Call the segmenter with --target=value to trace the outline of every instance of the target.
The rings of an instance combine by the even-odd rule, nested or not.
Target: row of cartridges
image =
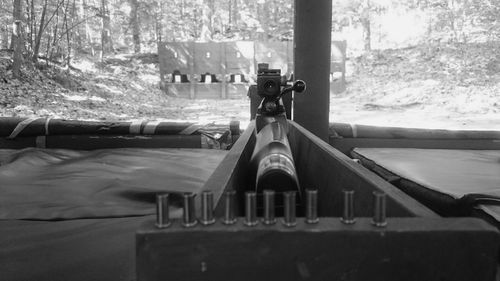
[[[260,222],[265,225],[275,225],[278,221],[275,214],[275,198],[276,192],[273,190],[265,190],[261,193],[263,198],[262,205],[262,218],[257,218],[257,193],[253,191],[249,191],[245,192],[244,205],[244,213],[243,224],[250,227],[255,226]],[[204,226],[213,225],[216,221],[214,214],[214,195],[212,191],[203,191],[201,194],[201,213],[198,219],[196,215],[196,209],[195,198],[196,194],[192,193],[183,193],[183,210],[181,223],[185,228],[193,227],[199,223]],[[293,191],[282,192],[283,196],[283,216],[281,221],[284,226],[289,227],[293,227],[297,224],[296,209],[296,196],[297,192]],[[156,198],[156,226],[159,228],[165,228],[171,226],[171,220],[169,214],[169,193],[158,194]],[[377,227],[385,227],[387,223],[386,216],[386,194],[382,192],[376,191],[373,194],[373,203],[374,209],[373,213],[372,224]],[[305,222],[308,224],[315,224],[319,222],[318,211],[318,191],[311,189],[305,189]],[[235,213],[236,205],[236,191],[230,190],[223,193],[224,213],[221,222],[226,225],[233,225],[239,220]],[[339,220],[345,224],[354,224],[356,221],[354,214],[354,190],[342,190],[343,202],[342,215]]]

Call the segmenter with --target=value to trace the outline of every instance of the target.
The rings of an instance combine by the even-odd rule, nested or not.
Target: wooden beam
[[[307,88],[305,92],[294,96],[294,120],[323,140],[328,141],[330,86],[329,80],[330,70],[332,1],[322,0],[295,0],[294,54],[295,78],[304,80],[307,84]]]
[[[393,217],[417,216],[424,217],[438,217],[435,213],[367,169],[306,130],[291,120],[289,139],[300,183],[301,188],[317,188],[320,195],[319,202],[319,216],[340,216],[342,212],[342,189],[354,190],[356,194],[356,216],[371,216],[373,211],[372,200],[372,191],[381,191],[388,195],[387,208],[387,215]]]
[[[224,225],[219,221],[209,226],[198,225],[191,228],[182,227],[177,220],[167,229],[157,229],[152,221],[145,223],[136,235],[137,271],[137,281],[173,280],[177,281],[198,280],[212,281],[227,280],[253,281],[258,280],[309,280],[313,281],[334,280],[457,280],[495,280],[499,237],[495,228],[482,220],[471,218],[390,218],[386,228],[378,228],[372,225],[370,218],[361,218],[353,225],[342,224],[338,218],[321,218],[318,224],[308,224],[298,219],[296,227],[286,227],[279,223],[268,226],[262,224],[252,227],[244,226],[241,217],[235,225]]]

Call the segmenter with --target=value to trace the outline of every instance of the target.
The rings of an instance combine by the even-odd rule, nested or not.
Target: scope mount
[[[263,99],[257,111],[257,114],[261,114],[267,116],[276,116],[285,112],[281,99],[284,95],[292,92],[301,93],[306,89],[306,83],[301,80],[296,80],[291,86],[287,87],[283,87],[278,95],[269,95],[263,96]]]
[[[282,101],[283,96],[292,92],[301,93],[305,91],[306,87],[306,83],[301,80],[297,80],[290,86],[284,86],[280,83],[280,90],[278,94],[272,95],[261,95],[263,98],[257,110],[256,117],[256,127],[255,127],[257,134],[265,126],[270,123],[275,122],[282,124],[283,128],[288,132],[288,123],[285,108]]]

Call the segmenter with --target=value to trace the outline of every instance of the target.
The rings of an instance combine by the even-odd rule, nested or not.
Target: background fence
[[[289,77],[293,74],[293,42],[267,42],[237,41],[235,42],[207,43],[187,42],[169,42],[161,44],[158,51],[160,63],[160,72],[162,89],[168,94],[191,99],[197,98],[201,99],[205,98],[239,98],[246,95],[250,83],[254,83],[258,63],[268,63],[270,68],[281,69],[283,74]],[[345,64],[346,42],[342,41],[332,41],[330,92],[334,94],[343,92],[345,88]]]

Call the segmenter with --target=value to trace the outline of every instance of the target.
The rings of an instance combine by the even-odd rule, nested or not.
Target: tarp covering
[[[431,189],[448,195],[458,199],[464,196],[478,194],[500,198],[500,150],[455,150],[433,149],[389,148],[355,148],[355,152],[375,162],[379,165],[399,176]]]
[[[185,149],[110,149],[90,151],[80,151],[56,149],[26,149],[18,151],[0,150],[0,219],[31,219],[46,220],[109,217],[121,217],[154,214],[155,194],[159,192],[196,192],[208,178],[225,155],[225,151],[215,150]]]
[[[421,200],[434,206],[444,215],[454,215],[468,213],[472,207],[479,207],[487,212],[491,216],[500,222],[500,181],[500,150],[457,150],[435,149],[389,148],[355,148],[352,153],[354,157],[361,158],[362,162],[370,167],[389,180],[395,181],[402,189]],[[453,208],[461,208],[464,210],[449,210]]]
[[[155,204],[155,193],[170,192],[174,194],[171,209],[172,218],[181,215],[179,195],[184,192],[198,192],[226,154],[226,151],[194,149],[107,149],[91,151],[77,151],[58,149],[26,149],[22,150],[0,150],[0,280],[68,281],[77,280],[135,280],[135,232],[143,221],[154,220]]]

